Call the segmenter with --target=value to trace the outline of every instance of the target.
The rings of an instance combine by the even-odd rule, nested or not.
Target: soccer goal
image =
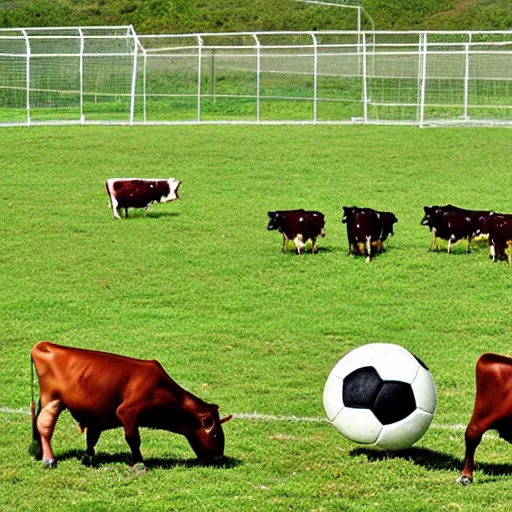
[[[139,46],[135,32],[131,26],[113,27],[0,29],[0,124],[33,124],[99,122],[106,123],[114,121],[131,122],[133,118],[137,57]]]
[[[0,126],[51,124],[201,124],[212,123],[277,124],[362,123],[430,125],[447,124],[512,126],[512,31],[448,32],[431,31],[401,32],[364,30],[330,31],[212,33],[171,35],[137,35],[131,26],[0,30]]]

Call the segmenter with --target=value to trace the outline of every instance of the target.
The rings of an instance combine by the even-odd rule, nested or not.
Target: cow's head
[[[280,228],[281,222],[281,218],[278,211],[269,211],[267,212],[269,219],[269,221],[267,226],[267,230],[275,230]]]
[[[231,415],[221,419],[219,415],[219,409],[217,405],[210,404],[206,408],[202,408],[194,413],[193,425],[189,426],[184,434],[193,450],[199,459],[206,462],[211,462],[219,460],[224,456],[225,439],[222,424],[232,419]]]
[[[162,198],[160,202],[165,203],[163,202],[168,202],[173,201],[179,199],[178,190],[182,182],[181,181],[174,178],[169,178],[171,179],[165,180],[167,183],[169,187],[169,192],[165,195]]]
[[[424,211],[424,216],[422,220],[421,221],[421,225],[429,225],[433,214],[436,207],[434,206],[425,206],[423,207]]]
[[[398,221],[397,217],[391,212],[385,212],[382,214],[383,220],[382,218],[384,233],[394,235],[393,227],[395,223],[399,222]]]
[[[342,223],[348,223],[349,220],[354,213],[356,209],[355,207],[349,207],[343,206],[343,211],[344,213],[342,219]]]

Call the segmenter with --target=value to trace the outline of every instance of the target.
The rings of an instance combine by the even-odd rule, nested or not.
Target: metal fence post
[[[137,78],[138,50],[138,42],[133,30],[131,34],[133,45],[133,57],[132,80],[131,88],[130,111],[130,125],[133,125],[134,119],[135,104],[136,82]]]
[[[366,39],[366,33],[362,33],[363,60],[362,65],[363,99],[363,118],[365,123],[369,122],[368,121],[368,101],[367,78],[367,62]]]
[[[472,41],[472,36],[470,32],[468,43],[465,44],[465,65],[464,88],[464,112],[463,116],[464,120],[468,120],[468,108],[469,86],[469,60],[470,62],[469,55],[469,51],[470,45]]]
[[[147,53],[144,48],[143,59],[143,122],[146,123],[147,121]]]
[[[22,33],[25,39],[26,47],[26,115],[27,117],[26,122],[29,127],[31,123],[30,96],[30,57],[31,53],[30,42],[26,30],[22,30]]]
[[[198,47],[198,71],[197,94],[197,123],[201,123],[201,91],[202,69],[202,50],[203,40],[201,36],[197,35]]]
[[[426,31],[423,34],[424,41],[423,39],[422,62],[422,74],[421,87],[420,110],[420,114],[419,127],[422,128],[424,124],[425,106],[426,79],[427,55],[428,41],[428,37]]]
[[[260,120],[260,113],[261,77],[261,46],[260,41],[257,34],[252,34],[253,38],[256,43],[256,104],[256,120],[259,124]]]
[[[318,87],[318,42],[316,36],[312,33],[310,33],[313,42],[314,52],[314,70],[313,93],[313,122],[317,124],[318,97],[317,91]]]
[[[80,45],[79,68],[79,87],[80,93],[79,91],[80,96],[79,101],[79,108],[80,124],[84,124],[85,119],[84,114],[83,106],[84,94],[84,78],[83,74],[84,68],[84,37],[83,30],[79,27]]]

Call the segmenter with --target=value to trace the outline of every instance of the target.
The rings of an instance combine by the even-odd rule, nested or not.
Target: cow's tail
[[[42,459],[42,451],[41,438],[37,426],[37,419],[41,409],[41,405],[40,396],[35,402],[34,387],[35,375],[37,372],[32,356],[31,358],[31,402],[30,406],[32,426],[32,441],[29,450],[29,454],[35,457],[37,460]]]

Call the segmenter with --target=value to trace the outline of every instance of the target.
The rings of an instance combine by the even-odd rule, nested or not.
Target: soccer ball
[[[357,443],[376,446],[385,450],[398,450],[410,447],[425,434],[432,421],[436,406],[436,388],[431,374],[426,366],[416,357],[399,345],[384,343],[375,343],[361,346],[353,350],[340,359],[331,372],[324,387],[323,398],[324,409],[329,420],[339,432],[349,439]]]

